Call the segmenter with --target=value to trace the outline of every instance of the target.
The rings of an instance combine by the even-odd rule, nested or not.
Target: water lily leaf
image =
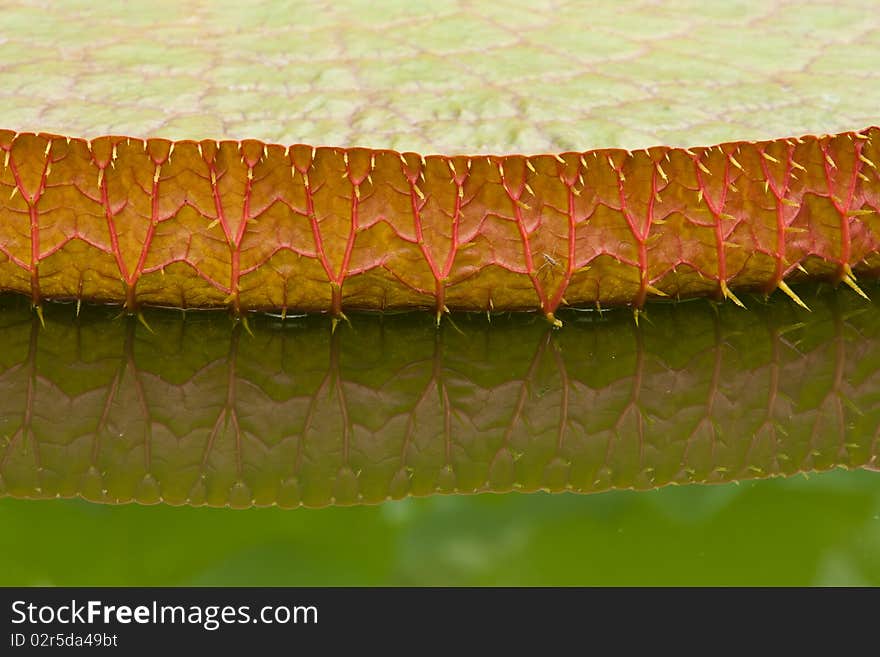
[[[16,6],[3,14],[9,28],[2,44],[0,135],[0,288],[29,294],[33,303],[64,298],[119,303],[134,313],[141,305],[330,312],[340,319],[346,309],[430,308],[439,318],[449,310],[538,309],[556,326],[559,308],[597,304],[642,306],[655,297],[713,296],[739,305],[744,290],[780,291],[805,306],[792,284],[803,278],[835,280],[861,293],[859,278],[880,274],[880,138],[875,127],[878,94],[869,83],[880,60],[871,5],[854,1],[830,7],[805,1],[781,4],[757,2],[694,8],[683,2],[649,6],[470,3],[413,7],[408,3],[278,4],[241,7],[218,4],[196,12],[160,1],[142,9]]]

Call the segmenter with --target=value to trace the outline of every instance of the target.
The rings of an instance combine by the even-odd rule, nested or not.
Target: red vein
[[[644,234],[638,230],[634,219],[628,210],[624,184],[625,179],[621,167],[614,166],[609,156],[609,163],[616,172],[619,200],[621,207],[621,211],[632,234],[637,243],[638,251],[638,266],[640,273],[639,289],[633,301],[633,305],[638,309],[643,306],[646,298],[648,285],[647,246],[647,236],[653,217],[653,203],[656,192],[656,180],[657,172],[655,166],[652,172],[652,192],[648,207],[647,223]]]
[[[567,189],[567,193],[568,253],[567,252],[568,259],[563,279],[550,302],[550,312],[554,313],[559,306],[563,301],[565,293],[569,285],[575,269],[576,253],[576,226],[575,199],[576,193],[574,187],[575,179],[568,180],[560,173],[560,178]],[[581,164],[579,164],[578,171],[579,178],[581,174]]]
[[[46,181],[51,161],[49,155],[49,148],[47,148],[43,168],[37,190],[32,195],[28,194],[24,188],[15,160],[11,155],[11,145],[9,153],[9,166],[15,182],[16,188],[23,198],[28,206],[30,225],[30,239],[31,245],[29,270],[31,274],[31,296],[33,305],[39,305],[41,299],[40,294],[39,273],[40,251],[39,214],[37,206],[46,186]],[[51,142],[47,145],[51,147]]]
[[[851,251],[851,238],[848,214],[850,210],[857,180],[860,172],[862,163],[860,158],[862,147],[862,142],[854,142],[855,161],[847,192],[847,198],[844,206],[834,194],[834,178],[832,171],[833,160],[829,154],[827,143],[820,144],[823,155],[823,165],[825,178],[828,189],[829,198],[840,217],[841,243],[841,250],[839,258],[839,268],[838,275],[841,280],[846,277]]]
[[[136,309],[136,287],[144,268],[147,256],[158,224],[159,200],[159,190],[161,162],[154,162],[155,167],[150,195],[151,203],[151,213],[150,220],[145,237],[135,269],[127,280],[128,289],[125,307],[131,310]]]
[[[314,205],[313,191],[312,191],[307,171],[299,171],[303,179],[304,191],[306,199],[306,213],[309,220],[316,249],[316,254],[329,281],[333,281],[334,275],[332,269],[326,255]]]
[[[542,312],[552,319],[552,311],[548,300],[535,270],[529,235],[525,227],[522,212],[522,205],[521,196],[527,181],[522,182],[520,189],[515,192],[509,187],[504,171],[503,162],[499,162],[498,166],[503,189],[512,202],[515,222],[522,242],[526,271],[537,294]]]
[[[785,223],[783,198],[787,196],[792,167],[794,146],[789,144],[788,154],[783,179],[782,191],[780,191],[769,171],[763,146],[757,147],[761,168],[768,188],[775,198],[777,243],[774,255],[776,262],[773,278],[767,284],[766,291],[771,292],[780,286],[786,273],[784,265],[786,252],[786,239],[785,232],[787,227]]]
[[[334,315],[342,315],[342,288],[345,279],[348,274],[348,269],[359,226],[359,220],[358,213],[360,196],[359,187],[360,181],[355,181],[346,161],[347,176],[352,185],[352,192],[350,210],[350,226],[342,261],[337,276],[331,281],[332,295],[332,311]]]
[[[724,247],[722,216],[726,203],[727,193],[730,183],[730,158],[726,157],[725,162],[722,187],[717,207],[712,200],[703,181],[703,175],[698,156],[694,161],[697,181],[702,193],[703,200],[713,216],[714,222],[713,226],[718,260],[718,281],[722,296],[726,296],[727,273],[726,268],[726,255]]]
[[[101,204],[105,211],[105,216],[111,243],[111,250],[120,273],[127,285],[129,281],[129,274],[120,249],[117,231],[115,225],[115,215],[110,204],[109,197],[108,184],[105,173],[106,164],[102,166],[96,162],[99,169],[99,175],[101,198]]]
[[[411,174],[403,167],[403,173],[408,182],[411,209],[413,217],[416,241],[423,256],[430,269],[435,282],[434,293],[437,316],[443,311],[443,298],[445,286],[441,280],[442,276],[436,265],[432,255],[428,249],[424,239],[421,212],[427,204],[427,199],[417,186],[417,180],[422,174],[422,169],[420,165],[418,173]],[[404,159],[403,164],[407,164]],[[397,278],[402,281],[401,277]]]

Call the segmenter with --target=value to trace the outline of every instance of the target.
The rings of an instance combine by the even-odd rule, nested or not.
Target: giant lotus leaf
[[[876,116],[880,31],[870,3],[715,3],[292,3],[149,3],[139,7],[15,4],[4,11],[0,84],[3,163],[0,181],[0,286],[42,298],[71,298],[160,305],[332,311],[339,316],[345,308],[429,307],[435,309],[541,309],[551,320],[560,305],[643,304],[648,298],[711,295],[739,302],[738,289],[782,290],[800,302],[786,281],[826,277],[858,289],[855,277],[880,271],[880,175]]]

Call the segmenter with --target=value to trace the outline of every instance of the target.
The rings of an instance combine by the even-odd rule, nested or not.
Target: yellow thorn
[[[707,175],[711,175],[711,172],[701,161],[697,160],[697,164],[700,169]]]
[[[142,311],[138,311],[137,314],[138,321],[147,329],[150,333],[155,334],[155,332],[150,326],[147,322],[144,315]]]
[[[333,317],[331,321],[331,334],[335,332],[337,326],[340,321],[345,321],[348,326],[351,327],[351,323],[348,317],[343,312],[339,312],[339,314]]]
[[[806,168],[800,164],[792,160],[791,165],[794,168],[799,169],[806,172]]]
[[[738,162],[732,154],[728,156],[728,157],[731,163],[737,168],[742,171],[743,169],[742,165]]]
[[[444,313],[448,314],[449,310],[447,306],[444,305],[442,308],[436,310],[436,314],[435,323],[436,327],[439,328],[441,321],[442,317]]]
[[[454,321],[451,315],[450,314],[447,318],[448,323],[451,325],[456,332],[463,336],[466,335],[457,325]]]
[[[763,158],[771,162],[775,163],[779,163],[779,161],[768,153],[762,151],[761,154]]]
[[[664,182],[668,182],[668,177],[659,162],[656,165],[658,172],[664,181]]]
[[[781,336],[785,335],[793,331],[801,329],[807,325],[805,322],[796,322],[796,323],[786,326],[779,330],[779,335]]]
[[[837,167],[833,160],[832,159],[828,154],[825,154],[825,160],[832,168],[836,169]]]
[[[788,285],[785,281],[779,281],[778,288],[791,298],[796,304],[807,310],[811,312],[811,310],[800,298]]]
[[[702,203],[703,199],[703,191],[701,187],[697,192],[698,203]]]
[[[34,309],[40,321],[41,326],[45,329],[46,326],[45,323],[42,307],[39,303],[34,306]]]
[[[877,168],[877,165],[872,161],[866,157],[862,154],[861,155],[860,153],[859,158],[862,162],[875,169]]]
[[[81,299],[77,297],[76,306],[76,317],[79,317],[81,308]]]
[[[637,327],[639,324],[639,316],[641,312],[642,311],[638,308],[634,307],[633,312],[635,324]]]
[[[783,205],[786,205],[792,207],[801,207],[799,206],[801,205],[796,202],[786,198],[781,198],[780,201]]]
[[[648,284],[645,288],[647,292],[653,295],[663,297],[668,297],[668,294],[652,285]]]
[[[554,328],[561,328],[563,324],[561,320],[557,319],[552,312],[548,312],[544,314],[546,318]]]
[[[847,273],[841,280],[846,284],[860,296],[866,300],[870,301],[869,297],[865,293],[858,285],[853,275]]]
[[[726,281],[722,280],[720,282],[720,288],[724,297],[728,299],[738,306],[744,309],[746,308],[739,298],[728,288]]]
[[[807,270],[799,263],[798,263],[795,265],[798,270],[805,274],[808,274]]]
[[[251,337],[254,337],[254,334],[251,329],[249,324],[247,314],[242,314],[244,315],[240,315],[239,319],[247,332]]]

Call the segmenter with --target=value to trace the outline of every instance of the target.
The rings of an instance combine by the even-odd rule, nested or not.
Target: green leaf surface
[[[144,3],[24,2],[5,2],[0,22],[0,127],[90,137],[111,133],[142,137],[260,139],[269,142],[381,147],[422,152],[551,152],[602,147],[640,148],[658,144],[691,145],[859,129],[877,122],[880,93],[880,17],[872,0],[790,1],[551,2],[546,0],[416,3],[403,0],[374,1],[210,2],[159,0]]]

